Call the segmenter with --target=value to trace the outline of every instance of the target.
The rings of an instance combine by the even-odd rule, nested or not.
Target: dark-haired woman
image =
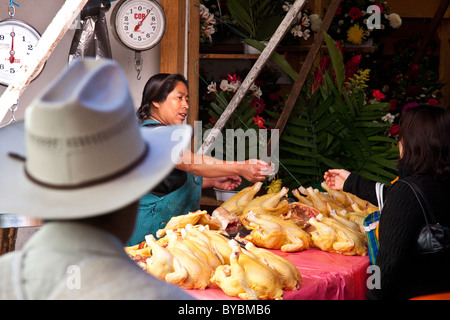
[[[324,178],[331,188],[343,190],[357,195],[367,200],[377,203],[376,189],[381,190],[384,196],[379,224],[379,248],[376,264],[379,268],[380,287],[369,290],[368,299],[409,299],[414,297],[446,292],[450,295],[450,252],[435,254],[418,254],[416,248],[418,235],[425,222],[422,210],[411,188],[405,183],[397,182],[387,186],[365,180],[357,175],[341,169],[331,169],[324,174]],[[431,206],[436,219],[441,225],[450,227],[449,201],[450,197],[450,110],[431,106],[418,106],[404,111],[399,124],[399,179],[410,181],[420,187]]]
[[[155,235],[158,230],[164,227],[171,217],[185,214],[199,209],[202,188],[213,187],[226,190],[233,190],[241,184],[241,176],[251,182],[263,181],[267,175],[271,173],[270,166],[265,162],[255,159],[239,162],[225,162],[186,150],[182,156],[180,162],[166,179],[148,194],[141,198],[139,211],[135,230],[127,245],[134,245],[143,241],[146,235],[151,234]],[[155,75],[149,79],[144,88],[141,105],[137,112],[138,117],[142,126],[158,126],[182,124],[188,113],[188,85],[183,75],[179,74],[162,74]]]

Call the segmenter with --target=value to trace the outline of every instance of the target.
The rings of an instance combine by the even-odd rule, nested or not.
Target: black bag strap
[[[407,181],[403,179],[398,180],[408,185],[412,189],[414,194],[418,201],[421,208],[427,225],[429,225],[426,212],[427,212],[424,207],[420,198],[421,197],[425,203],[426,206],[431,219],[432,224],[436,224],[436,220],[431,207],[427,199],[418,185],[411,181]]]

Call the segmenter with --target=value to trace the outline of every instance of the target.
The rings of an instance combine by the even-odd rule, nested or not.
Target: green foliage
[[[391,126],[380,119],[387,113],[389,103],[367,103],[364,92],[360,91],[349,92],[344,86],[344,66],[340,52],[334,41],[326,34],[325,39],[332,63],[333,68],[326,71],[322,77],[322,83],[318,85],[317,90],[312,75],[303,88],[285,128],[280,137],[280,168],[284,186],[292,183],[295,188],[300,184],[305,185],[313,185],[323,181],[323,173],[331,168],[342,168],[358,174],[365,178],[373,181],[388,182],[396,177],[396,165],[398,157],[398,150],[397,141],[384,135]],[[280,116],[272,112],[271,116],[276,119]]]
[[[281,6],[280,1],[268,0],[228,0],[227,3],[229,11],[232,16],[243,33],[249,38],[264,41],[270,38],[282,20],[282,16],[278,14],[273,14],[280,10]]]

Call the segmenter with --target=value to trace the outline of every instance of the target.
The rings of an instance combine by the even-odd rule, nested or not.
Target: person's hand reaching
[[[350,173],[349,171],[342,169],[330,169],[324,173],[324,177],[325,181],[330,188],[336,190],[342,190],[344,184]]]

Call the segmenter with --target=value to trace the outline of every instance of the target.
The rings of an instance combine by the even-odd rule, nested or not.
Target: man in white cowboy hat
[[[139,198],[160,182],[173,168],[181,151],[188,146],[192,130],[187,126],[170,126],[155,129],[139,128],[126,78],[119,66],[112,60],[95,60],[89,58],[73,62],[26,110],[25,121],[10,125],[0,130],[0,213],[36,217],[45,222],[41,229],[26,242],[22,250],[0,256],[0,299],[191,299],[189,295],[179,288],[168,284],[147,274],[128,257],[122,246],[133,231]],[[17,155],[25,157],[19,161]]]

